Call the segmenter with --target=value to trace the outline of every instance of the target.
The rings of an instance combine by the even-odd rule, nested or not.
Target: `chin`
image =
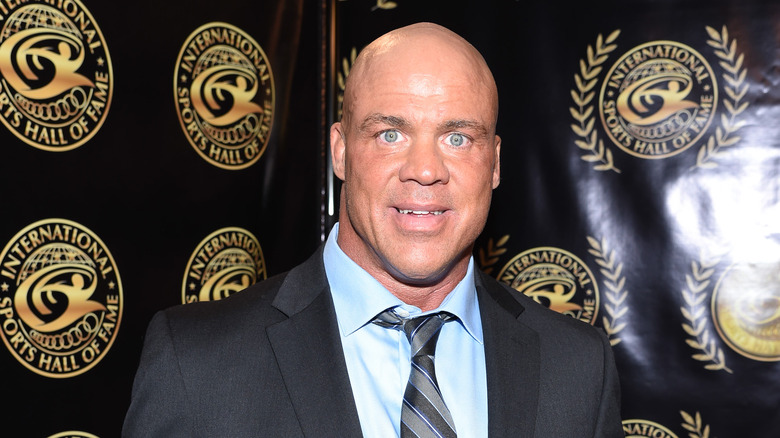
[[[396,267],[390,271],[397,280],[405,284],[423,286],[431,285],[435,284],[445,277],[447,271],[444,267],[438,266],[422,266],[419,264],[414,264],[416,265],[406,267],[407,269]]]

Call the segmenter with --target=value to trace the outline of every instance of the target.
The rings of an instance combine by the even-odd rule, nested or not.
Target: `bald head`
[[[347,80],[342,121],[333,124],[330,131],[331,153],[334,174],[343,182],[339,220],[338,244],[346,254],[402,301],[425,310],[436,308],[466,274],[475,240],[485,225],[492,195],[500,180],[500,137],[496,135],[497,97],[495,82],[482,56],[464,39],[439,25],[420,23],[390,32],[370,44],[359,55]]]
[[[479,92],[490,104],[493,113],[487,116],[495,122],[498,111],[498,95],[494,78],[482,55],[467,41],[455,33],[444,27],[433,23],[416,23],[387,33],[372,42],[361,51],[348,75],[344,94],[343,111],[345,122],[350,118],[355,103],[363,92],[371,92],[373,82],[385,80],[389,74],[402,80],[415,81],[431,75],[440,76],[457,74],[466,84]]]

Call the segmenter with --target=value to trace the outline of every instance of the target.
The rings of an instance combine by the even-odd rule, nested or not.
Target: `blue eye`
[[[447,138],[449,144],[453,146],[462,146],[466,143],[466,139],[464,135],[457,133],[452,133],[454,134],[450,134]]]
[[[389,143],[393,143],[399,141],[400,137],[400,135],[398,131],[393,130],[389,130],[381,133],[380,136],[382,140]]]

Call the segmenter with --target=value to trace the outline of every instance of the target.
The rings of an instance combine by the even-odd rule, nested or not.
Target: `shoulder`
[[[285,315],[271,305],[288,273],[283,273],[257,283],[222,300],[191,303],[174,306],[159,312],[155,317],[150,325],[150,330],[165,328],[175,338],[186,338],[190,337],[199,339],[220,337],[220,335],[234,336],[237,331],[242,331],[265,327],[286,318]]]
[[[288,274],[289,273],[285,272],[254,284],[243,290],[235,293],[221,300],[198,302],[175,306],[165,310],[170,316],[186,318],[187,317],[202,317],[217,314],[240,312],[244,312],[270,304]]]
[[[218,334],[237,335],[244,333],[253,333],[284,320],[304,308],[327,289],[327,280],[323,270],[321,248],[307,260],[291,270],[257,283],[222,300],[186,304],[173,307],[158,313],[154,319],[166,321],[172,336],[185,338],[192,337],[215,338]]]
[[[493,354],[495,361],[513,372],[522,367],[530,377],[538,379],[537,433],[543,436],[572,436],[585,433],[589,436],[621,436],[619,381],[610,343],[604,331],[587,323],[554,311],[536,302],[531,298],[481,273],[479,281],[492,300],[484,300],[490,317],[500,322],[482,320],[492,331],[486,334],[486,354]],[[492,353],[488,351],[488,339],[493,341]],[[497,337],[509,337],[511,341],[500,341]],[[528,385],[521,386],[525,391]],[[506,348],[501,350],[498,345]]]
[[[573,318],[554,311],[538,303],[531,298],[521,293],[485,274],[480,274],[480,280],[493,299],[516,317],[518,323],[523,324],[537,333],[543,346],[548,345],[554,348],[560,345],[578,345],[602,348],[605,336],[603,331],[591,325]]]

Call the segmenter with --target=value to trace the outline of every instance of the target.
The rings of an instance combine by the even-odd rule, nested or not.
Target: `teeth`
[[[431,214],[435,215],[439,215],[443,214],[443,211],[422,211],[414,210],[400,209],[396,209],[402,214],[424,215]]]

